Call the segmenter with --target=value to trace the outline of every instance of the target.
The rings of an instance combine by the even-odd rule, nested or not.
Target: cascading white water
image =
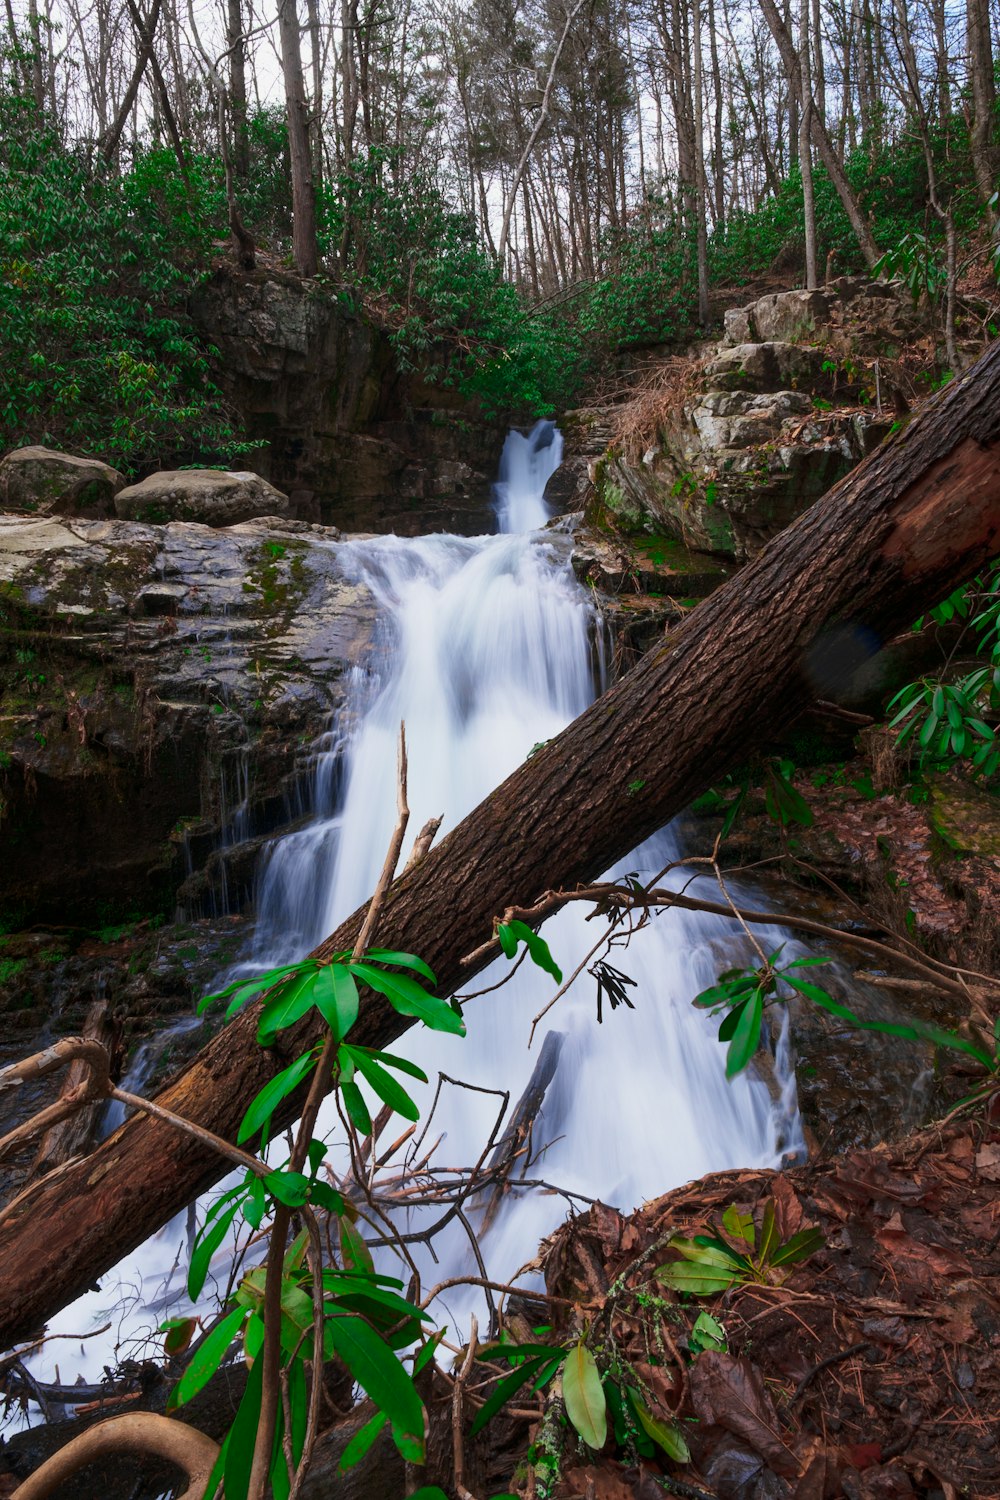
[[[264,874],[255,961],[270,965],[300,957],[363,901],[376,882],[395,818],[395,755],[400,720],[407,728],[412,836],[429,817],[443,814],[446,832],[532,751],[584,710],[601,684],[600,629],[591,598],[572,576],[565,537],[533,531],[547,520],[543,487],[561,459],[561,437],[549,423],[540,423],[529,438],[512,432],[504,450],[497,496],[501,536],[470,539],[439,535],[412,540],[386,537],[340,545],[339,558],[348,576],[366,582],[381,606],[383,630],[378,656],[351,686],[342,803],[275,846]],[[584,972],[545,1021],[529,1052],[531,1020],[555,991],[552,979],[525,964],[507,987],[468,1006],[466,1040],[408,1032],[404,1049],[434,1078],[438,1071],[519,1098],[549,1027],[565,1033],[560,1060],[534,1133],[535,1145],[551,1142],[533,1176],[625,1208],[709,1170],[776,1162],[796,1135],[794,1102],[776,1113],[764,1084],[744,1077],[727,1084],[714,1026],[689,1003],[733,957],[732,923],[677,911],[649,923],[613,961],[635,978],[634,1011],[620,1010],[597,1026],[594,981]],[[504,1277],[526,1258],[565,1210],[563,1199],[523,1193],[490,1233],[487,1254],[493,1274]],[[487,1140],[497,1101],[455,1088],[443,1091],[433,1131],[447,1130],[449,1164],[471,1164]],[[579,910],[569,910],[546,924],[545,935],[564,972],[571,973],[597,937]],[[649,879],[676,857],[675,836],[665,830],[619,867]],[[474,986],[483,988],[503,975],[503,962]]]
[[[396,744],[400,720],[406,720],[412,835],[430,817],[443,814],[446,832],[530,753],[582,711],[602,684],[601,628],[590,596],[572,576],[566,537],[536,531],[548,518],[543,488],[561,459],[561,437],[547,422],[507,440],[496,491],[501,535],[471,539],[439,535],[406,541],[392,536],[340,544],[337,553],[346,574],[367,584],[381,605],[381,638],[371,661],[352,678],[347,706],[317,759],[314,819],[272,846],[261,880],[260,914],[250,966],[260,968],[300,958],[366,898],[374,887],[395,818]],[[594,981],[584,972],[546,1019],[529,1051],[532,1018],[554,994],[553,980],[525,963],[507,986],[466,1006],[466,1040],[410,1030],[402,1049],[435,1079],[437,1071],[519,1098],[550,1028],[565,1034],[558,1065],[533,1132],[534,1151],[547,1147],[527,1175],[626,1208],[706,1171],[778,1163],[783,1151],[802,1146],[792,1080],[776,1105],[761,1082],[744,1076],[728,1084],[714,1025],[689,1002],[742,952],[730,921],[675,911],[657,917],[611,959],[635,979],[634,1011],[619,1009],[597,1026]],[[85,1328],[89,1318],[104,1319],[119,1286],[135,1288],[136,1302],[120,1326],[122,1338],[156,1325],[150,1309],[184,1313],[183,1270],[192,1219],[182,1215],[51,1324],[53,1331]],[[565,1199],[537,1191],[513,1192],[482,1246],[491,1275],[505,1281],[565,1213]],[[496,1114],[496,1099],[450,1086],[442,1091],[432,1134],[446,1131],[446,1165],[469,1166],[483,1150]],[[564,972],[570,974],[597,939],[578,909],[568,909],[545,925],[545,935]],[[675,835],[666,829],[632,854],[619,868],[648,879],[676,854]],[[472,1269],[469,1239],[454,1225],[435,1241],[439,1277]],[[80,1349],[86,1373],[96,1373],[111,1356],[97,1342]],[[503,960],[475,982],[478,989],[496,982],[509,966]],[[33,1369],[47,1379],[51,1356],[43,1349]],[[449,1316],[461,1318],[469,1299],[449,1301]],[[431,1093],[407,1082],[426,1110]],[[777,1074],[790,1076],[779,1049]]]

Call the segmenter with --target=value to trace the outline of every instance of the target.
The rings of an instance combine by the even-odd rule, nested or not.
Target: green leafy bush
[[[121,178],[103,172],[80,151],[69,149],[16,91],[10,56],[0,62],[0,325],[3,329],[3,360],[0,369],[0,446],[9,447],[31,442],[102,456],[128,472],[172,462],[221,461],[247,450],[210,377],[209,352],[200,344],[182,311],[189,286],[207,260],[213,229],[223,218],[223,198],[217,171],[210,160],[191,156],[186,183],[172,154],[153,147],[140,150]]]

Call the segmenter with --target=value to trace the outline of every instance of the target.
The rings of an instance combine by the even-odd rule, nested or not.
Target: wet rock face
[[[418,535],[435,529],[475,535],[493,529],[491,481],[505,431],[466,409],[448,382],[424,382],[416,375],[400,376],[389,337],[354,309],[352,298],[306,283],[274,267],[248,274],[222,270],[196,291],[190,304],[194,321],[220,353],[216,376],[258,446],[246,462],[289,497],[290,513],[298,519],[335,524],[346,530]]]
[[[280,517],[288,514],[288,498],[255,473],[198,469],[177,471],[159,471],[140,482],[120,490],[114,501],[114,513],[121,519],[162,524],[172,521],[191,521],[215,527],[234,525],[264,516]]]
[[[741,561],[747,559],[813,503],[884,439],[896,418],[892,385],[880,382],[876,361],[895,358],[908,341],[928,331],[900,286],[857,278],[842,278],[819,290],[777,293],[726,313],[724,339],[706,352],[693,391],[664,419],[657,437],[642,454],[624,454],[613,446],[591,461],[592,494],[587,509],[588,520],[634,530],[667,531],[692,547]]]
[[[10,451],[0,462],[0,508],[9,511],[21,511],[38,515],[58,514],[97,517],[111,515],[114,509],[114,498],[126,483],[124,477],[109,465],[94,459],[60,452],[40,446],[27,446]]]
[[[66,521],[5,516],[0,517],[0,678],[4,708],[0,714],[0,848],[0,909],[8,919],[104,922],[138,911],[169,909],[187,868],[193,867],[195,885],[225,826],[231,839],[238,806],[241,838],[260,834],[286,820],[315,741],[343,700],[343,674],[362,657],[376,612],[367,590],[340,578],[335,532],[299,522],[255,521],[220,530],[184,521],[162,527],[125,521]]]

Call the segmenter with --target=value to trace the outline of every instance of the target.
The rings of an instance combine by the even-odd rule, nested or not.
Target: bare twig
[[[459,1500],[475,1500],[464,1484],[464,1441],[462,1427],[464,1387],[472,1368],[478,1345],[478,1323],[474,1313],[470,1320],[470,1335],[466,1354],[460,1370],[454,1380],[452,1399],[453,1483]]]

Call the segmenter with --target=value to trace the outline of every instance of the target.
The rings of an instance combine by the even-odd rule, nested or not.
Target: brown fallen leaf
[[[1000,1144],[988,1144],[982,1146],[976,1154],[975,1165],[980,1176],[990,1182],[1000,1182]]]
[[[632,1500],[633,1491],[622,1475],[608,1467],[591,1465],[574,1468],[565,1473],[558,1491],[560,1495],[586,1497],[586,1500]]]
[[[771,1194],[775,1207],[775,1223],[782,1241],[789,1239],[800,1229],[803,1217],[802,1206],[788,1178],[779,1174],[774,1181]]]
[[[736,1358],[720,1351],[707,1351],[698,1357],[689,1374],[689,1389],[695,1412],[701,1421],[715,1424],[745,1439],[776,1473],[786,1477],[796,1477],[800,1471],[799,1462],[780,1435],[778,1419],[760,1371],[747,1357]]]

